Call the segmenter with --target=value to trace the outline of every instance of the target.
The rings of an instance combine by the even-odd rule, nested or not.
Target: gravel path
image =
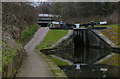
[[[16,76],[17,77],[50,77],[51,76],[49,67],[48,66],[44,59],[36,52],[35,53],[35,48],[39,43],[43,41],[44,38],[49,30],[49,28],[48,27],[44,28],[46,27],[40,27],[42,28],[38,29],[34,36],[28,44],[27,43],[25,47],[24,47],[27,53],[27,57],[23,64],[23,65],[20,69]]]

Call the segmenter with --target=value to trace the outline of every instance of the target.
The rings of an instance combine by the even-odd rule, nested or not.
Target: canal
[[[97,61],[111,53],[115,53],[109,50],[106,50],[106,48],[101,48],[89,47],[89,48],[83,45],[81,41],[79,44],[80,45],[75,45],[74,36],[72,36],[72,37],[63,42],[61,45],[56,48],[52,49],[42,50],[40,51],[47,55],[52,55],[52,56],[54,55],[61,58],[65,60],[67,60],[73,63],[72,65],[60,66],[59,66],[65,73],[68,77],[97,77],[101,79],[101,78],[105,78],[105,79],[109,77],[116,77],[117,79],[118,75],[118,74],[120,67],[110,66],[112,65],[100,64],[95,64],[96,61],[97,63]]]

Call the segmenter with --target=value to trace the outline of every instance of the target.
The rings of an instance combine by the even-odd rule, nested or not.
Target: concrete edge
[[[94,34],[95,33],[102,39],[112,47],[115,47],[115,44],[111,41],[99,31],[97,30],[93,30]]]
[[[55,55],[50,55],[50,56],[58,59],[66,62],[70,65],[71,65],[75,64],[73,62],[62,58]]]
[[[44,58],[47,63],[51,72],[51,75],[54,77],[63,77],[67,78],[66,74],[55,64],[52,60],[47,57],[47,55],[46,55],[37,50],[35,50],[39,52],[38,53],[43,57],[43,60]]]

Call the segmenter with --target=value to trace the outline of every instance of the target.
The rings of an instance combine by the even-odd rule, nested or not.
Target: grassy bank
[[[110,25],[98,25],[95,27],[110,27],[110,28],[102,30],[99,31],[104,35],[111,41],[116,45],[114,46],[120,47],[120,38],[119,40],[120,36],[120,32],[119,34],[120,27],[119,29],[118,24],[114,24]],[[115,55],[107,59],[100,63],[102,63],[107,64],[115,66],[120,66],[120,54],[115,54]]]
[[[23,31],[21,34],[21,37],[20,41],[21,43],[25,43],[29,41],[33,36],[34,34],[40,26],[36,25],[32,25],[34,26],[27,26]]]
[[[120,39],[120,32],[119,34],[120,27],[119,29],[118,24],[113,24],[111,25],[98,25],[95,27],[111,27],[109,28],[104,30],[100,30],[101,32],[102,33],[110,40],[117,45],[114,46],[120,46],[119,37]]]
[[[49,48],[50,46],[56,42],[61,38],[67,34],[69,32],[65,30],[50,30],[42,43],[39,45],[37,47],[38,50],[43,49]]]
[[[32,39],[32,37],[36,31],[36,30],[40,27],[36,25],[34,26],[27,26],[21,33],[21,39],[18,39],[21,41],[15,41],[17,40],[13,39],[10,33],[4,31],[3,34],[2,49],[2,66],[3,70],[2,68],[3,73],[3,77],[5,77],[9,75],[9,77],[12,77],[14,73],[15,75],[17,71],[19,66],[20,66],[23,59],[25,55],[25,52],[23,48],[23,44],[25,44],[31,37]],[[9,69],[14,68],[11,70]]]
[[[110,24],[106,25],[97,25],[94,27],[109,27],[118,28],[118,24]]]
[[[12,78],[14,74],[15,75],[18,70],[18,69],[21,65],[22,62],[25,55],[25,53],[22,47],[23,46],[19,44],[19,45],[15,42],[11,42],[11,44],[10,46],[10,43],[3,42],[2,47],[2,77],[10,77],[10,79],[12,79],[11,76]],[[11,46],[13,43],[14,45],[15,46]]]
[[[10,38],[8,43],[8,39],[6,38],[4,38],[5,40],[2,44],[3,51],[2,49],[3,55],[3,61],[4,63],[8,63],[12,62],[12,61],[14,57],[17,53],[21,53],[18,51],[22,50],[22,46],[26,41],[27,43],[27,39],[28,41],[34,34],[38,28],[40,26],[35,25],[33,26],[29,26],[25,28],[23,32],[20,33],[22,33],[21,36],[20,42],[22,43],[17,43],[15,40],[10,37],[8,38]]]

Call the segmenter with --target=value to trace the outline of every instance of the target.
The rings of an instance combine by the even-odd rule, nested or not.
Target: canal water
[[[67,46],[63,45],[58,47],[59,48],[52,49],[42,50],[40,51],[47,55],[54,55],[66,60],[67,60],[73,63],[73,65],[59,66],[65,73],[68,77],[81,77],[81,78],[85,77],[89,78],[87,77],[92,77],[93,79],[93,77],[97,78],[95,77],[102,79],[100,78],[105,78],[105,79],[109,77],[116,77],[116,78],[118,77],[118,73],[120,68],[118,67],[114,67],[109,65],[103,64],[93,64],[96,62],[107,55],[114,52],[110,51],[109,51],[103,48],[88,48],[84,46],[75,46],[72,40],[69,40],[69,44],[68,45],[65,41],[63,44],[67,44]]]

